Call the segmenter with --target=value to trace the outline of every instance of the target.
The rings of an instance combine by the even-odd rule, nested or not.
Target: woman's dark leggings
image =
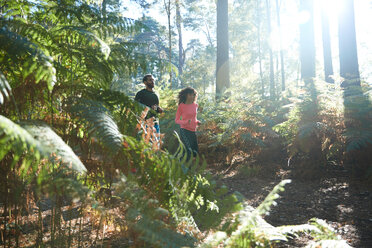
[[[196,132],[191,131],[181,128],[180,129],[180,137],[185,147],[187,154],[187,160],[189,160],[192,152],[193,156],[196,156],[198,153],[199,152],[197,139]]]

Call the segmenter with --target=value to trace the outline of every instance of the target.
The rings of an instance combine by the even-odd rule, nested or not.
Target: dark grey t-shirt
[[[147,89],[143,89],[137,93],[135,97],[135,100],[147,106],[148,106],[151,110],[153,105],[159,105],[159,99],[158,95],[154,92],[146,90]],[[146,117],[146,119],[158,116],[153,112],[155,111],[149,111],[149,112]]]

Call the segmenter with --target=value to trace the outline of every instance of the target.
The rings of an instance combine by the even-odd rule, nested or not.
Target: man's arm
[[[159,105],[159,101],[160,103],[158,94],[156,94],[157,98],[157,100],[156,109],[153,109],[157,111],[156,112],[161,114],[162,112],[163,114],[163,110]]]
[[[163,113],[163,109],[159,106],[157,106],[157,112],[159,113]]]

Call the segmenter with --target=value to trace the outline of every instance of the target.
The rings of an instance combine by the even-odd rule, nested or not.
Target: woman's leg
[[[195,156],[198,154],[198,146],[196,132],[194,132],[181,128],[180,131],[181,140],[183,143],[185,147],[187,154],[187,160],[190,159],[192,153],[194,157]]]
[[[184,156],[186,152],[188,161],[191,156],[191,141],[189,136],[189,132],[191,132],[185,129],[181,128],[180,129],[180,137],[185,149],[183,156]]]
[[[194,156],[196,156],[197,155],[199,151],[198,147],[198,143],[197,139],[196,132],[190,132],[189,137],[191,148],[192,151]]]

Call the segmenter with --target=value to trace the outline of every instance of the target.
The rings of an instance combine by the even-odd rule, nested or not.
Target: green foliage
[[[69,146],[48,126],[44,123],[37,122],[33,121],[22,121],[20,124],[21,126],[45,147],[47,147],[50,151],[49,159],[54,163],[60,165],[64,166],[80,173],[87,172],[85,167],[80,160]]]
[[[171,227],[173,223],[167,223],[166,219],[168,219],[170,215],[166,209],[161,208],[158,201],[149,197],[148,193],[141,189],[135,182],[127,180],[122,175],[122,179],[114,185],[114,196],[119,202],[121,210],[126,212],[126,224],[132,227],[139,235],[139,239],[145,243],[145,246],[164,247],[193,247],[193,245],[196,240],[188,234],[183,235],[174,231]],[[124,224],[121,218],[116,218],[116,222]]]
[[[268,214],[272,205],[276,206],[276,202],[274,201],[280,197],[279,194],[280,192],[284,191],[284,186],[287,184],[291,182],[291,180],[287,180],[289,179],[281,181],[278,185],[276,185],[273,189],[268,195],[262,203],[258,206],[256,210],[259,215],[261,215]]]
[[[122,148],[123,142],[123,136],[119,130],[118,126],[112,118],[108,109],[105,108],[102,103],[95,101],[78,98],[70,103],[69,112],[74,116],[75,116],[85,123],[87,124],[88,130],[86,131],[88,136],[94,135],[107,149],[111,153],[114,155]]]
[[[29,154],[33,154],[34,158],[39,161],[41,157],[48,157],[48,151],[47,147],[44,147],[36,140],[27,131],[17,124],[13,122],[4,116],[0,116],[0,122],[1,142],[2,148],[1,150],[0,159],[3,159],[8,152],[12,151],[16,154],[13,158],[14,164],[16,164],[26,150]]]
[[[25,154],[28,159],[32,158],[37,160],[34,162],[40,162],[40,158],[48,158],[53,163],[62,165],[73,170],[81,173],[86,171],[85,167],[69,146],[64,143],[62,139],[51,130],[48,126],[43,123],[29,122],[20,122],[21,126],[15,123],[3,116],[0,116],[0,125],[2,137],[1,141],[2,147],[0,159],[3,159],[6,154],[11,151],[13,152],[13,164],[17,163],[22,157]],[[25,162],[27,166],[24,169],[26,172],[32,160],[26,161]]]
[[[218,232],[199,247],[215,247],[219,244],[223,244],[223,247],[271,247],[271,242],[280,240],[285,241],[287,240],[281,231],[268,223],[260,216],[264,214],[268,214],[271,206],[276,204],[275,201],[279,196],[279,192],[283,191],[286,184],[290,182],[290,180],[284,180],[274,187],[274,188],[268,195],[258,208],[255,209],[247,204],[244,209],[239,212],[234,222],[238,222],[233,224],[228,232]]]
[[[345,117],[345,123],[346,129],[343,135],[346,140],[346,151],[349,152],[362,150],[366,148],[372,144],[371,122],[370,115],[372,110],[372,106],[370,101],[368,97],[368,93],[363,92],[369,90],[369,86],[364,89],[360,87],[349,87],[344,93]]]
[[[307,177],[311,177],[318,172],[321,167],[326,165],[328,161],[333,161],[341,158],[343,150],[342,147],[342,141],[340,135],[341,120],[340,116],[342,109],[340,109],[340,103],[333,100],[339,94],[338,90],[331,86],[324,86],[322,82],[311,82],[302,89],[303,94],[298,97],[292,96],[291,101],[295,103],[289,105],[290,111],[287,120],[273,127],[273,129],[281,135],[287,148],[289,159],[288,164],[292,165],[293,162],[297,172],[302,173],[300,176]],[[301,161],[298,164],[297,159]]]
[[[315,240],[311,242],[305,247],[345,247],[350,247],[345,240],[341,240],[339,236],[335,234],[335,232],[332,227],[330,227],[324,220],[313,218],[309,220],[309,224],[297,225],[282,226],[278,228],[282,233],[291,238],[295,238],[299,237],[302,233],[306,233],[310,235]]]
[[[305,247],[308,248],[316,248],[320,247],[325,248],[351,248],[351,246],[347,244],[348,243],[344,240],[322,240],[320,241],[312,242]]]
[[[133,146],[130,148],[129,152],[134,165],[140,170],[136,175],[137,179],[142,186],[146,188],[151,188],[156,194],[160,202],[169,208],[173,216],[177,222],[185,222],[197,228],[205,229],[217,226],[226,214],[241,209],[241,204],[236,195],[228,193],[226,187],[218,187],[212,179],[210,175],[202,176],[203,170],[206,165],[204,160],[202,163],[198,156],[194,161],[191,159],[186,162],[186,156],[183,156],[183,145],[181,144],[175,155],[162,152],[155,154],[143,144],[132,142]],[[138,154],[142,155],[140,158]]]
[[[276,113],[269,111],[269,102],[261,99],[255,92],[248,92],[239,88],[235,88],[230,91],[231,96],[224,101],[216,103],[210,100],[210,96],[201,97],[199,105],[202,110],[200,117],[204,124],[201,128],[201,132],[202,138],[208,146],[208,149],[217,153],[223,153],[226,157],[227,163],[230,164],[234,155],[240,152],[256,154],[266,148],[269,140],[273,140],[279,136],[270,129],[273,125]],[[216,160],[222,160],[219,156]]]
[[[372,143],[372,131],[366,130],[348,129],[344,134],[347,144],[346,151],[350,152],[351,151],[355,151],[360,150]]]
[[[0,70],[0,104],[3,104],[4,100],[8,98],[11,93],[11,88],[7,80]]]
[[[25,78],[32,74],[34,77],[36,82],[43,80],[47,82],[49,90],[53,89],[56,79],[56,72],[53,66],[53,59],[49,56],[34,43],[23,37],[17,33],[10,31],[5,25],[0,31],[0,45],[2,53],[1,59],[2,63],[2,70],[3,72],[11,73],[10,68],[13,68],[15,72],[19,68],[23,68],[20,75]],[[0,20],[1,23],[8,23],[4,20]]]
[[[315,238],[321,240],[338,240],[341,238],[335,234],[335,230],[327,224],[324,220],[315,218],[313,218],[309,221],[311,225],[313,225],[318,228],[321,232],[317,233],[316,232]]]
[[[300,225],[293,225],[283,226],[277,227],[282,233],[288,237],[297,237],[301,234],[305,233],[314,234],[320,234],[321,232],[321,230],[315,226],[310,224],[302,224]]]

